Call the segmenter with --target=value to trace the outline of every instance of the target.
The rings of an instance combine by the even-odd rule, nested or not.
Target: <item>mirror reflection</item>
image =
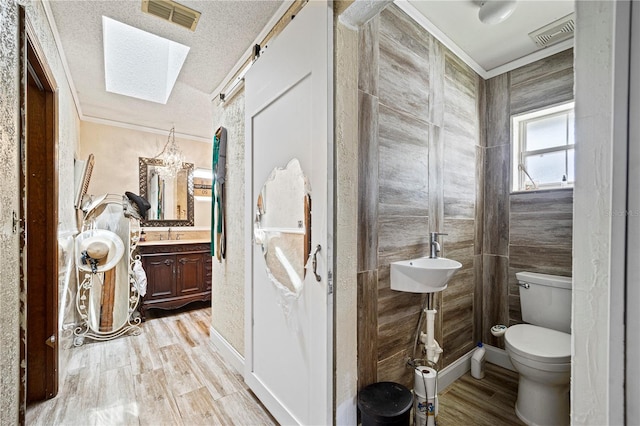
[[[309,183],[302,170],[298,159],[292,159],[284,169],[280,168],[274,169],[264,185],[256,201],[256,212],[254,228],[255,243],[261,245],[266,264],[267,273],[273,283],[286,293],[298,296],[302,289],[306,271],[305,266],[309,257],[311,233],[311,219],[310,215],[311,203]]]
[[[183,163],[183,168],[174,176],[167,176],[162,160],[158,159],[139,157],[139,173],[140,195],[150,203],[151,207],[147,212],[143,222],[143,226],[193,226],[194,205],[193,198],[193,163]]]

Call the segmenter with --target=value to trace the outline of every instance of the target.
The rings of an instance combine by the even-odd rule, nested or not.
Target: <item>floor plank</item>
[[[29,406],[27,410],[27,425],[276,425],[278,424],[246,386],[241,375],[227,366],[210,341],[209,326],[211,319],[211,307],[198,309],[182,309],[171,312],[151,311],[142,325],[143,333],[138,336],[127,336],[108,342],[87,342],[83,346],[71,349],[66,380],[56,398]],[[518,374],[487,363],[485,379],[477,380],[466,374],[440,394],[438,426],[482,426],[523,425],[514,412],[518,382]]]
[[[518,375],[514,372],[486,362],[485,377],[479,380],[473,378],[469,372],[452,384],[439,395],[438,426],[452,426],[469,425],[480,426],[525,425],[517,417],[515,413],[515,403],[517,398],[518,382]]]
[[[86,339],[83,346],[70,349],[67,376],[56,398],[29,405],[26,415],[26,423],[30,425],[178,425],[273,425],[278,424],[260,402],[248,389],[241,376],[225,363],[210,341],[209,330],[211,319],[211,305],[194,306],[172,311],[150,311],[142,326],[142,335],[126,336],[107,342],[96,342]]]

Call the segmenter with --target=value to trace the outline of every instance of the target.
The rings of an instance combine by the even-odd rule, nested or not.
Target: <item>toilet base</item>
[[[555,385],[547,383],[543,384],[532,380],[520,374],[518,390],[518,394],[515,411],[518,417],[525,423],[530,426],[562,426],[570,424],[570,398],[569,393],[570,387],[569,383],[559,385]]]

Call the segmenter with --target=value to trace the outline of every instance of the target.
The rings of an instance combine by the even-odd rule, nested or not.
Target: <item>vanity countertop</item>
[[[192,244],[205,243],[210,244],[210,239],[180,239],[178,240],[162,240],[144,241],[138,242],[138,246],[148,246],[169,245]]]

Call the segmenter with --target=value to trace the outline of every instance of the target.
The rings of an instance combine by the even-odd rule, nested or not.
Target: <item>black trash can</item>
[[[400,384],[392,382],[379,382],[367,386],[359,392],[358,399],[358,407],[361,413],[362,426],[375,426],[380,425],[391,426],[410,426],[410,410],[413,404],[413,398],[410,390]]]

